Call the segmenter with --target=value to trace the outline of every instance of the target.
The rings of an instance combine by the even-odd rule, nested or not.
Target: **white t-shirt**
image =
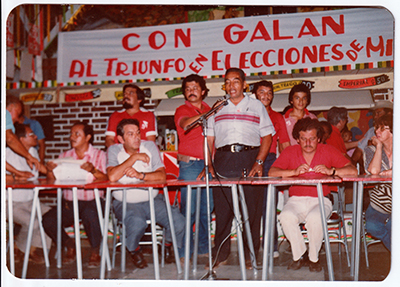
[[[26,171],[30,172],[35,176],[29,179],[38,179],[38,171],[30,168],[26,161],[26,159],[12,151],[8,146],[6,149],[6,161],[16,169],[20,171]],[[13,193],[12,197],[14,202],[24,202],[28,201],[33,200],[33,189],[13,189]],[[29,150],[30,154],[37,159],[39,159],[37,150],[32,146]],[[6,171],[6,173],[11,174],[10,172]]]

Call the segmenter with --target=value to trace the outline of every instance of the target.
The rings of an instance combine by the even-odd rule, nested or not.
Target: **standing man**
[[[39,160],[31,155],[26,149],[15,134],[14,122],[15,124],[18,120],[22,112],[22,108],[20,100],[16,97],[12,95],[6,95],[6,145],[12,149],[15,152],[25,158],[29,166],[31,167],[35,166],[37,170],[40,169],[40,165]]]
[[[281,153],[284,149],[290,145],[290,139],[288,135],[286,125],[282,115],[276,111],[272,110],[271,106],[274,96],[273,85],[271,81],[267,81],[263,80],[254,84],[253,92],[258,100],[260,100],[266,109],[275,129],[276,133],[272,138],[272,142],[270,150],[264,163],[263,172],[264,175],[267,176],[270,168],[276,159],[278,142],[279,140],[279,152]],[[275,258],[279,256],[278,247],[278,232],[275,224],[274,243],[274,256]],[[263,215],[265,219],[265,210],[267,195],[267,188],[265,188],[264,195],[264,202]],[[279,198],[276,195],[276,205]]]
[[[230,96],[228,104],[224,106],[214,115],[210,117],[208,129],[208,144],[211,151],[215,144],[214,168],[210,166],[210,171],[213,176],[219,175],[225,177],[240,177],[245,168],[249,177],[262,176],[263,172],[263,165],[270,148],[274,131],[273,125],[264,107],[261,102],[244,94],[246,84],[244,71],[238,68],[229,68],[225,74],[225,90]],[[225,240],[231,232],[232,221],[234,217],[233,210],[231,188],[222,188],[223,191],[213,192],[216,220],[216,229],[213,252],[214,268],[226,261],[230,253],[230,240]],[[251,186],[244,186],[244,192],[249,214],[249,221],[252,233],[252,238],[255,254],[257,254],[260,246],[260,223],[262,214],[263,196],[263,187]],[[246,268],[253,269],[250,253],[246,243],[245,252]],[[204,175],[204,171],[197,177],[201,179]],[[247,237],[244,242],[247,243]]]
[[[175,126],[176,124],[179,140],[179,149],[177,157],[179,165],[179,179],[188,180],[195,180],[204,167],[204,137],[201,123],[190,130],[185,132],[184,128],[193,123],[210,110],[210,107],[202,100],[207,96],[208,92],[205,81],[201,76],[195,74],[191,74],[182,81],[182,91],[185,98],[185,104],[177,108],[175,114]],[[206,190],[204,187],[201,191],[200,216],[199,233],[198,235],[199,239],[198,254],[204,254],[208,253],[208,239],[207,198]],[[191,226],[193,226],[195,221],[196,201],[196,195],[197,189],[192,189],[191,214]],[[181,187],[181,213],[186,217],[186,209],[187,187]],[[193,254],[193,234],[191,231],[190,236],[190,254]],[[212,195],[212,191],[210,188],[210,213],[213,208]],[[184,248],[182,248],[182,254],[179,254],[180,258],[184,257]]]
[[[166,177],[165,168],[162,162],[159,151],[155,143],[150,141],[141,141],[139,121],[135,119],[124,119],[117,125],[117,135],[118,139],[121,144],[114,145],[109,148],[107,152],[107,171],[110,181],[130,182],[149,181],[165,181]],[[146,221],[150,219],[150,215],[149,194],[147,189],[133,188],[126,191],[126,213],[124,221],[126,228],[126,246],[132,257],[133,262],[137,268],[143,268],[147,267],[147,263],[143,256],[139,243],[148,225]],[[171,234],[166,205],[163,195],[159,194],[157,189],[153,189],[153,193],[155,210],[156,223],[162,226],[166,229],[166,263],[173,262],[173,253],[171,249],[172,238]],[[176,208],[172,208],[172,212],[175,230],[178,244],[175,248],[181,248],[185,229],[185,219]],[[123,193],[121,189],[113,192],[114,199],[113,204],[115,214],[118,220],[122,220]]]
[[[297,140],[299,144],[291,146],[285,149],[274,163],[269,172],[269,176],[278,177],[288,177],[301,175],[305,177],[318,173],[325,175],[357,175],[357,169],[344,157],[342,153],[332,146],[320,143],[324,132],[322,127],[317,119],[306,118],[298,120],[293,129],[293,137]],[[291,244],[293,260],[287,268],[295,270],[299,269],[304,265],[309,264],[310,271],[314,272],[318,272],[322,270],[319,260],[318,255],[323,239],[323,228],[321,222],[321,217],[318,200],[317,188],[313,186],[303,186],[291,186],[289,189],[289,199],[278,217],[285,235]],[[329,186],[325,185],[323,186],[325,213],[328,218],[332,210],[332,202],[326,197],[330,192]],[[309,251],[307,256],[307,249],[298,224],[305,222],[309,240]]]
[[[60,154],[59,158],[66,158],[71,157],[76,160],[80,159],[84,159],[85,161],[76,172],[84,172],[88,173],[88,180],[107,180],[108,178],[105,173],[106,163],[106,155],[104,151],[94,148],[92,145],[94,138],[93,127],[85,122],[77,122],[72,126],[70,134],[70,142],[72,149]],[[91,253],[89,261],[89,268],[94,268],[99,266],[100,260],[99,252],[102,235],[99,223],[98,213],[95,201],[94,191],[87,189],[78,189],[77,194],[80,220],[81,218],[91,246]],[[72,190],[68,189],[63,189],[62,212],[62,226],[67,227],[74,223]],[[47,234],[51,237],[54,242],[57,242],[57,208],[53,207],[50,211],[45,214],[42,219],[43,226]],[[62,232],[62,246],[68,248],[63,258],[63,263],[69,263],[74,262],[76,253],[74,240],[68,236],[64,229]],[[56,162],[50,161],[47,163],[48,173],[48,178],[55,178],[53,171],[57,166]],[[103,197],[103,191],[100,189],[100,196]]]
[[[148,140],[155,141],[157,134],[157,130],[156,121],[155,117],[153,113],[143,108],[145,97],[144,91],[134,84],[126,84],[123,88],[123,109],[119,111],[115,111],[110,117],[107,128],[106,135],[105,143],[107,148],[112,145],[119,143],[117,139],[116,132],[118,123],[123,119],[130,118],[134,118],[139,120],[142,137],[142,140]]]

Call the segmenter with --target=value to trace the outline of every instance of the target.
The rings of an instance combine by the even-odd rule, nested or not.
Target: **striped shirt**
[[[89,147],[85,154],[83,158],[88,162],[93,163],[94,167],[104,173],[106,172],[106,153],[103,151],[95,148],[89,143]],[[93,190],[77,189],[77,196],[78,200],[86,201],[90,201],[95,199],[94,192]],[[71,157],[75,159],[79,159],[75,151],[75,149],[71,149],[59,155],[59,158]],[[71,189],[64,189],[63,192],[64,199],[72,201],[73,197]],[[93,180],[96,178],[91,174],[89,174],[89,180]],[[103,190],[98,190],[101,197],[103,196],[104,192]]]
[[[385,214],[390,214],[392,207],[392,183],[384,183],[382,184],[377,184],[370,192],[370,203],[373,208],[378,211]],[[364,152],[364,165],[366,171],[369,175],[368,168],[374,156],[376,150],[376,146],[370,145],[365,147]],[[390,165],[389,160],[385,152],[382,149],[382,157],[381,172],[387,170],[391,169]]]
[[[227,105],[210,118],[208,122],[208,136],[215,136],[215,147],[219,148],[223,146],[237,143],[250,146],[260,146],[260,138],[270,134],[273,136],[275,133],[274,127],[265,108],[261,102],[246,95],[236,106],[229,100]]]

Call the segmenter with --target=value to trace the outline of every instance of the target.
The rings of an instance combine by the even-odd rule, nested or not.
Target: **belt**
[[[246,151],[256,149],[260,147],[258,146],[250,146],[239,144],[233,144],[231,145],[226,145],[222,147],[218,148],[217,147],[217,151],[228,151],[233,153],[238,152]]]
[[[182,161],[188,163],[190,161],[199,161],[202,159],[198,158],[192,157],[184,155],[178,154],[177,157],[178,162]]]

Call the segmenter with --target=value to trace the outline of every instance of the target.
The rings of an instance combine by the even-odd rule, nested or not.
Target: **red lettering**
[[[189,68],[193,71],[198,74],[201,70],[201,68],[198,68],[196,65],[195,67],[193,61],[189,66]]]
[[[69,75],[70,78],[74,77],[76,74],[78,77],[82,77],[84,74],[85,67],[83,63],[81,61],[77,60],[73,60],[71,63]]]
[[[239,63],[239,67],[242,69],[246,69],[251,67],[247,66],[246,65],[247,61],[248,63],[247,55],[251,53],[249,52],[244,52],[240,54]]]
[[[223,70],[223,68],[219,68],[218,65],[218,63],[222,62],[220,61],[222,60],[218,60],[218,54],[224,52],[221,50],[216,50],[218,51],[213,51],[212,54],[212,69],[213,71],[218,70]]]
[[[180,74],[181,73],[185,70],[186,66],[184,59],[180,58],[175,61],[175,66],[176,72],[177,70]]]
[[[108,65],[106,74],[107,76],[111,76],[112,74],[112,65],[114,61],[118,60],[118,58],[108,58],[110,59],[105,59],[103,60],[108,61]]]
[[[235,28],[243,29],[243,26],[238,24],[231,24],[226,27],[224,31],[224,37],[226,41],[230,44],[237,44],[243,41],[246,36],[247,36],[248,32],[249,31],[241,31],[231,32],[232,28],[237,27]],[[238,39],[234,40],[232,38],[232,34],[238,37],[236,38]]]
[[[273,28],[274,40],[293,39],[292,38],[294,37],[292,36],[280,36],[279,29],[279,20],[274,20],[273,23]]]
[[[87,68],[87,72],[86,76],[89,77],[96,77],[99,75],[97,74],[92,74],[92,59],[89,59],[88,61]]]
[[[324,36],[327,35],[327,26],[329,26],[335,33],[336,34],[344,34],[345,32],[344,19],[344,15],[340,15],[340,24],[339,24],[330,16],[326,16],[322,17],[322,32]]]
[[[149,36],[149,46],[154,49],[157,50],[161,49],[166,43],[166,37],[164,33],[160,31],[153,31]],[[162,43],[159,45],[157,45],[156,40],[156,38],[158,34],[162,36]]]
[[[268,66],[266,67],[271,67],[275,65],[275,63],[272,63],[272,65],[269,61],[269,54],[272,52],[276,53],[275,52],[274,50],[269,50],[267,51],[263,54],[263,61],[264,65]]]
[[[263,54],[259,51],[257,51],[253,53],[250,58],[250,62],[253,67],[258,68],[262,67],[261,63],[260,65],[257,65],[256,60],[256,56],[259,54]]]
[[[252,42],[256,39],[263,39],[266,41],[271,40],[271,38],[269,34],[262,21],[259,21],[256,27],[250,40],[250,42]],[[256,36],[257,32],[260,32],[261,34],[260,36]]]
[[[140,38],[139,34],[131,33],[122,38],[122,47],[128,51],[133,51],[137,50],[140,46],[138,43],[138,45],[133,47],[129,47],[129,38],[132,37]]]
[[[140,74],[144,74],[147,73],[148,69],[148,65],[147,61],[140,61],[139,64],[139,72]]]
[[[380,56],[383,56],[384,54],[384,49],[385,51],[384,45],[384,41],[382,36],[379,36],[379,42],[377,46],[375,46],[372,44],[371,37],[368,37],[367,40],[366,47],[367,57],[371,57],[371,49],[373,52],[377,52],[380,51]]]
[[[160,74],[162,70],[162,67],[161,60],[158,60],[158,62],[155,60],[151,60],[150,63],[150,74],[152,74],[154,69],[156,72],[156,73]]]
[[[320,35],[314,24],[312,22],[310,18],[306,18],[304,22],[302,28],[301,26],[300,32],[298,36],[298,38],[300,38],[304,35],[310,35],[314,37],[316,37],[320,36]],[[307,31],[304,30],[307,28]]]
[[[200,54],[199,55],[195,60],[200,66],[204,67],[204,66],[201,62],[207,61],[208,60],[204,55]]]
[[[339,60],[343,59],[344,55],[343,52],[341,52],[338,48],[338,47],[342,47],[342,45],[340,44],[335,44],[332,48],[332,53],[335,55],[332,55],[332,58],[335,60]]]
[[[118,62],[116,68],[116,76],[120,76],[121,74],[125,76],[127,76],[130,74],[126,72],[128,69],[128,65],[127,67],[126,63],[122,62]]]
[[[351,42],[350,46],[355,50],[358,52],[362,50],[364,47],[362,46],[360,47],[361,44],[360,43],[356,43],[357,40],[353,40],[355,41]]]
[[[137,75],[137,62],[135,61],[133,62],[132,63],[132,75]]]
[[[353,61],[355,61],[356,60],[358,56],[356,52],[354,50],[350,50],[346,52],[346,55]]]
[[[284,59],[283,61],[284,57],[284,51],[283,49],[279,49],[278,52],[278,65],[280,65],[280,66],[284,64]]]
[[[390,56],[393,55],[393,39],[388,39],[386,45],[386,56]]]
[[[180,39],[185,47],[190,47],[191,45],[191,30],[189,27],[187,30],[187,34],[185,35],[182,29],[176,29],[175,32],[175,48],[178,48],[178,39]]]
[[[309,46],[308,48],[307,46],[303,48],[302,63],[306,63],[306,55],[308,59],[311,63],[316,63],[318,60],[318,53],[316,45],[312,46],[312,52]]]
[[[166,59],[164,64],[164,68],[163,72],[166,73],[168,73],[169,68],[171,68],[174,66],[170,63],[174,61],[174,59]]]
[[[319,56],[320,62],[325,62],[330,60],[325,58],[327,57],[324,56],[328,55],[328,52],[326,52],[326,48],[330,46],[330,44],[325,44],[327,45],[321,45],[320,48],[320,54]]]
[[[300,55],[299,51],[295,48],[289,48],[285,56],[286,62],[289,64],[295,64],[299,61],[300,57]],[[295,58],[294,60],[292,56],[294,52],[295,56]]]
[[[225,69],[227,69],[231,68],[231,54],[227,54],[225,57]]]

